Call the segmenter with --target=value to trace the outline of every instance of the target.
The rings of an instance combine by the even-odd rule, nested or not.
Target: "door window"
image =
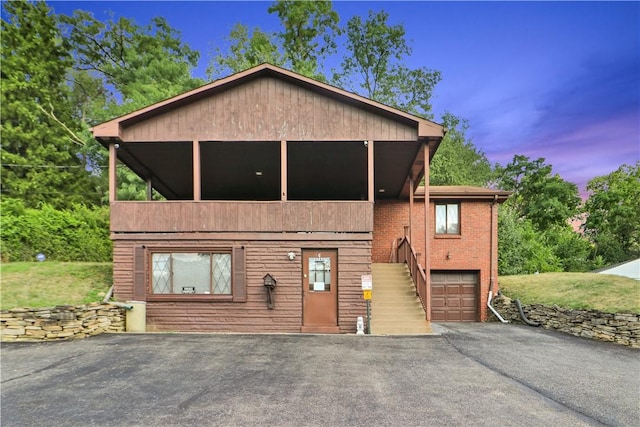
[[[330,257],[309,257],[309,290],[317,292],[326,292],[331,290],[331,261]]]

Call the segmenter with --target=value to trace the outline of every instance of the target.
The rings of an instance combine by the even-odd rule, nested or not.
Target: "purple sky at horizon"
[[[467,134],[492,163],[506,164],[518,153],[534,158],[544,157],[564,179],[576,183],[584,194],[586,182],[593,177],[608,174],[624,164],[633,165],[640,160],[640,2],[338,2],[333,3],[343,25],[352,15],[366,16],[369,10],[389,12],[391,24],[403,23],[414,52],[407,61],[411,67],[425,66],[441,71],[443,79],[434,90],[432,104],[436,122],[446,110],[468,120],[470,127]],[[268,31],[278,31],[278,19],[267,12],[270,2],[115,2],[86,2],[49,2],[56,12],[69,14],[75,9],[89,10],[99,19],[107,19],[109,9],[116,15],[132,18],[139,24],[146,24],[153,16],[164,16],[171,26],[181,32],[183,41],[202,54],[195,75],[206,79],[205,70],[215,43],[222,43],[236,22]],[[340,64],[341,52],[326,62],[325,72]]]

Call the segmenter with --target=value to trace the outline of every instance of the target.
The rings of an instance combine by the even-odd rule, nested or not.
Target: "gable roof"
[[[399,121],[417,126],[418,139],[435,138],[441,139],[446,131],[444,127],[432,121],[413,115],[330,85],[273,65],[265,63],[260,65],[218,80],[200,87],[154,104],[125,115],[97,125],[90,129],[94,136],[102,142],[112,138],[120,138],[120,126],[129,126],[155,116],[191,103],[219,92],[257,78],[265,76],[275,77],[304,87],[315,92],[358,107]]]
[[[499,203],[504,202],[513,193],[509,191],[491,189],[482,187],[470,186],[429,186],[429,196],[430,200],[445,199],[468,199],[492,199],[496,198]],[[414,196],[424,198],[425,191],[424,186],[419,186]]]

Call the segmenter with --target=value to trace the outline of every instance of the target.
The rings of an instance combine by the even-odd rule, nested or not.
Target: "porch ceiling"
[[[301,142],[289,141],[288,146],[288,190],[287,199],[292,200],[367,200],[367,149],[362,141],[334,142]],[[201,182],[202,200],[280,200],[280,142],[236,142],[201,142]],[[188,200],[193,198],[192,142],[121,143],[117,153],[119,159],[143,179],[150,179],[154,188],[169,200]],[[402,190],[420,148],[420,143],[415,141],[375,141],[374,146],[374,185],[375,199],[396,199],[401,197]]]

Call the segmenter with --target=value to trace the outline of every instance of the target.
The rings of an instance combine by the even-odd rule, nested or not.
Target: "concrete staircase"
[[[372,263],[373,287],[371,305],[371,334],[398,335],[408,335],[432,333],[430,323],[425,320],[425,313],[416,292],[406,264],[392,264]]]

